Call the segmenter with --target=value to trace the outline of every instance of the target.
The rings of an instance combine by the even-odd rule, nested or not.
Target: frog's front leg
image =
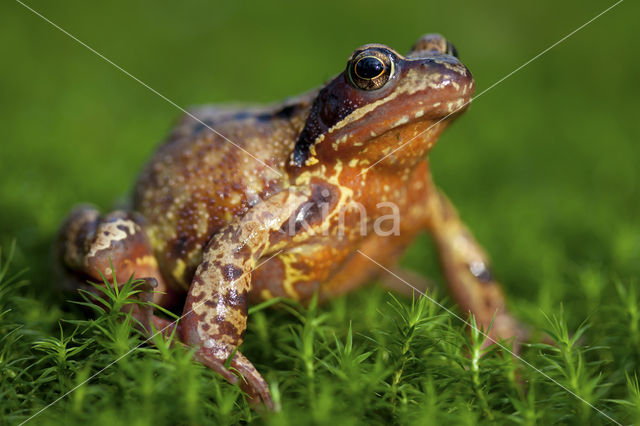
[[[455,208],[444,194],[440,193],[430,181],[431,188],[428,204],[428,229],[436,244],[442,269],[455,300],[462,310],[473,314],[478,324],[486,330],[490,328],[489,337],[494,340],[514,338],[514,350],[518,351],[518,345],[525,337],[525,331],[507,311],[504,296],[499,284],[491,274],[488,257],[471,233],[460,219]]]
[[[228,225],[212,238],[205,250],[202,262],[197,269],[186,300],[181,327],[182,340],[188,344],[198,347],[196,354],[197,359],[222,375],[232,383],[237,383],[237,378],[226,365],[240,373],[244,381],[241,385],[254,400],[262,400],[268,408],[274,408],[266,382],[253,366],[237,349],[242,343],[247,321],[248,298],[251,287],[252,272],[257,266],[256,262],[262,256],[276,255],[278,251],[274,244],[286,244],[286,234],[292,219],[298,216],[297,212],[309,198],[296,190],[279,193],[253,207],[247,214]]]

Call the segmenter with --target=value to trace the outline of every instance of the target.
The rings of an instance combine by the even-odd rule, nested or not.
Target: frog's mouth
[[[394,131],[403,133],[396,139],[405,139],[410,132],[425,132],[427,128],[442,128],[465,110],[471,101],[475,86],[471,73],[457,58],[447,53],[434,50],[421,50],[413,52],[405,58],[381,45],[367,45],[354,52],[355,60],[365,54],[370,55],[358,60],[355,66],[348,65],[347,70],[337,77],[320,91],[313,105],[305,127],[299,137],[292,158],[292,165],[298,166],[316,164],[319,157],[335,157],[338,150],[343,152],[367,145],[379,136]],[[362,81],[353,82],[353,73],[362,80],[357,64],[375,56],[389,59],[390,66],[382,69],[388,70],[387,78],[380,88],[366,86]]]
[[[350,116],[344,119],[352,121],[338,129],[330,129],[318,147],[318,151],[332,148],[333,154],[341,151],[340,157],[348,158],[357,156],[366,163],[375,164],[390,157],[385,163],[393,163],[409,165],[424,157],[434,144],[441,131],[465,111],[470,104],[475,87],[473,79],[469,71],[464,67],[453,70],[441,62],[429,58],[416,61],[419,66],[423,66],[419,61],[427,62],[431,69],[437,68],[438,72],[431,73],[419,72],[407,73],[404,87],[399,86],[372,109],[353,118]],[[418,77],[423,80],[415,81]]]
[[[402,61],[395,87],[385,96],[360,109],[343,120],[341,128],[335,133],[338,138],[342,137],[339,133],[352,133],[356,127],[369,129],[372,133],[381,134],[401,126],[419,121],[428,121],[437,122],[452,119],[464,112],[470,103],[475,89],[475,83],[469,70],[456,58],[447,54],[432,54],[421,57],[412,57]]]
[[[327,141],[337,144],[348,141],[366,141],[388,133],[412,129],[416,131],[426,132],[429,128],[444,127],[464,112],[471,102],[475,88],[475,84],[469,72],[464,68],[466,72],[464,78],[445,72],[437,73],[435,78],[431,75],[426,78],[422,75],[418,76],[424,80],[419,84],[407,84],[405,89],[399,88],[391,94],[393,98],[386,101],[362,116],[338,130],[327,134]],[[447,67],[442,65],[443,71],[449,71]]]

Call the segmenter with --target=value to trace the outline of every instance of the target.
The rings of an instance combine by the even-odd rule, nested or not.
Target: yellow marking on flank
[[[157,262],[155,257],[152,255],[146,255],[135,259],[135,264],[139,266],[140,265],[144,265],[157,266]]]
[[[172,274],[174,277],[178,282],[182,282],[184,271],[185,273],[186,266],[185,262],[181,259],[178,259],[172,272]]]
[[[279,256],[282,262],[285,270],[285,276],[282,282],[282,286],[286,294],[290,297],[296,300],[299,300],[299,295],[293,287],[293,282],[297,281],[305,277],[300,271],[290,266],[290,264],[293,260],[293,259],[290,253],[284,253]]]

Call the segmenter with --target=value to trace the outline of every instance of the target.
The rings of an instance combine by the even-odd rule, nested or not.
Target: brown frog
[[[183,315],[176,330],[181,341],[197,348],[196,358],[235,384],[240,380],[231,370],[242,376],[242,386],[252,398],[273,407],[267,383],[238,349],[243,340],[249,304],[281,296],[304,301],[316,294],[325,300],[357,288],[385,271],[375,264],[392,265],[420,231],[427,230],[435,240],[444,274],[460,309],[474,314],[478,323],[487,329],[492,320],[491,337],[518,337],[518,327],[506,310],[503,294],[489,272],[487,256],[460,220],[453,205],[432,183],[427,156],[442,130],[465,110],[474,92],[474,81],[468,69],[458,60],[455,48],[440,35],[425,35],[405,57],[385,45],[369,44],[356,49],[348,60],[346,69],[322,88],[267,108],[202,107],[191,110],[177,125],[143,171],[136,184],[131,211],[117,211],[103,216],[92,207],[82,206],[73,211],[61,229],[59,245],[60,260],[69,276],[99,280],[101,271],[108,279],[127,280],[132,274],[154,287],[153,302],[165,307],[174,305],[186,293]],[[147,309],[134,308],[133,313],[149,331],[152,325],[168,334],[175,326]]]

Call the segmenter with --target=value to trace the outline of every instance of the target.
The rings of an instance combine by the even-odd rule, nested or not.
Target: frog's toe
[[[196,359],[222,376],[231,384],[238,384],[247,395],[251,404],[256,407],[263,403],[266,408],[273,411],[275,407],[266,381],[255,368],[251,362],[238,351],[233,354],[233,360],[229,363],[230,369],[225,366],[226,362],[216,355],[212,349],[201,347],[196,353]],[[235,371],[241,376],[239,377],[231,371]]]
[[[231,384],[238,384],[238,377],[232,373],[229,369],[225,367],[224,362],[216,357],[208,350],[204,348],[200,348],[195,354],[195,359],[222,376],[224,378]]]
[[[489,339],[486,340],[484,345],[485,347],[497,342],[504,341],[512,342],[512,352],[514,355],[518,355],[523,344],[529,340],[531,333],[530,328],[520,322],[511,315],[505,312],[500,314],[495,317],[489,331]]]
[[[231,363],[231,367],[240,373],[243,379],[240,385],[243,390],[249,397],[249,401],[254,407],[259,406],[261,401],[268,410],[274,411],[275,407],[267,382],[255,368],[251,362],[238,351]]]

